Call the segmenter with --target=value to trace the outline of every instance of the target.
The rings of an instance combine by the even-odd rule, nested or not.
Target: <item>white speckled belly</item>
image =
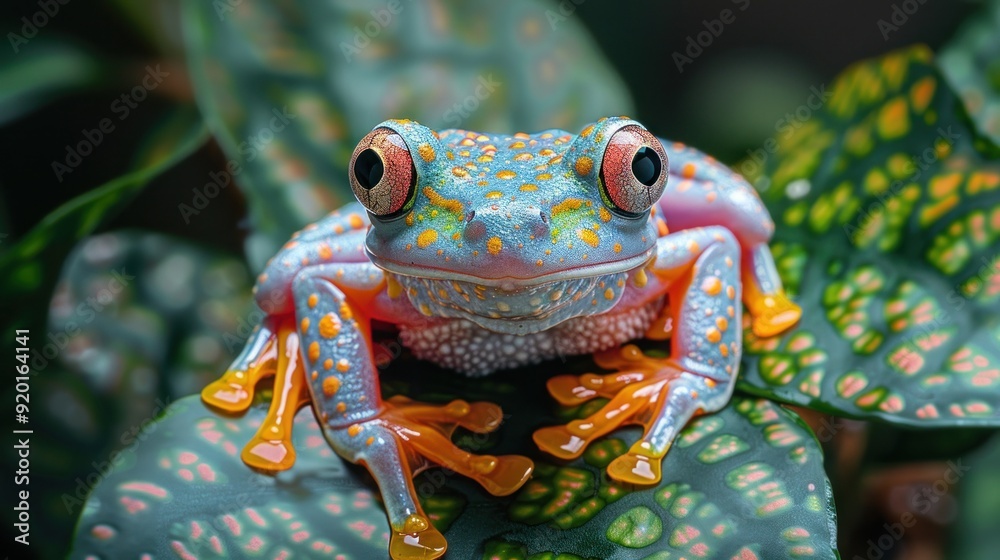
[[[560,356],[585,354],[608,349],[643,336],[662,308],[663,299],[659,298],[641,307],[574,318],[542,331],[526,335],[507,334],[490,331],[465,319],[446,319],[427,324],[411,326],[400,325],[400,339],[417,357],[472,376],[482,376],[497,370],[512,368],[535,363]]]

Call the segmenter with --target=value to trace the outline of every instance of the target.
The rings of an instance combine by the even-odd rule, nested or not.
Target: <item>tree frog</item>
[[[416,497],[411,474],[429,461],[471,478],[495,495],[512,494],[530,477],[534,465],[527,457],[476,455],[456,447],[449,438],[457,425],[481,433],[499,428],[500,408],[487,402],[427,404],[400,397],[382,399],[373,352],[372,323],[390,324],[415,356],[476,377],[561,356],[599,352],[599,364],[620,370],[610,374],[552,377],[547,387],[558,402],[574,405],[600,395],[611,400],[590,418],[538,430],[533,437],[539,448],[563,460],[578,457],[589,443],[626,423],[642,424],[644,436],[606,468],[611,478],[640,485],[659,482],[661,461],[675,437],[694,415],[718,410],[729,401],[740,364],[744,303],[755,335],[766,337],[785,331],[799,319],[801,309],[786,297],[767,243],[775,227],[757,194],[744,179],[709,156],[678,143],[660,140],[634,119],[602,118],[574,135],[561,130],[500,135],[453,129],[435,131],[409,120],[389,120],[378,125],[359,142],[350,160],[349,180],[357,201],[300,230],[273,258],[256,281],[255,298],[267,314],[228,371],[201,393],[207,403],[234,413],[249,407],[257,380],[275,375],[274,396],[267,418],[241,455],[248,466],[272,472],[290,468],[296,455],[290,443],[291,421],[300,406],[311,404],[331,447],[344,459],[366,466],[379,486],[391,526],[390,553],[394,559],[436,558],[445,553],[446,540],[429,522]],[[624,343],[642,337],[669,340],[669,359],[645,358]]]

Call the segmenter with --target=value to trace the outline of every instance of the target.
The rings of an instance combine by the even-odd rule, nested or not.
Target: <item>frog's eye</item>
[[[372,131],[359,142],[351,158],[349,175],[352,189],[356,197],[367,210],[376,216],[385,218],[394,217],[410,207],[413,201],[417,174],[407,145],[399,134],[388,128],[381,127]]]
[[[602,161],[600,175],[601,192],[605,202],[610,208],[625,216],[636,217],[649,210],[659,198],[665,187],[667,175],[666,169],[668,162],[664,149],[656,137],[647,130],[637,125],[626,125],[615,132],[608,142]]]

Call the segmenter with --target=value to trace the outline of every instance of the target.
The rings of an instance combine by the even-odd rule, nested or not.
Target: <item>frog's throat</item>
[[[375,255],[366,246],[366,252],[371,262],[387,272],[401,276],[433,280],[462,282],[512,291],[565,281],[600,277],[629,271],[640,267],[647,263],[653,255],[655,247],[624,259],[565,269],[533,277],[499,276],[484,276],[457,271],[453,268],[445,268],[443,259],[440,268],[424,264],[410,265]],[[482,271],[502,273],[502,267],[482,267]],[[453,267],[464,266],[456,259],[452,259]]]
[[[429,318],[464,319],[492,332],[520,335],[538,333],[573,318],[604,313],[612,309],[622,299],[630,272],[626,271],[517,287],[513,290],[458,280],[445,280],[398,275],[394,276],[401,285],[414,308]]]

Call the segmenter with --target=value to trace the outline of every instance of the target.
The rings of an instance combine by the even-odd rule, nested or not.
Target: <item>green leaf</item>
[[[534,477],[514,496],[499,498],[488,495],[471,481],[434,468],[418,476],[414,484],[434,522],[449,540],[449,558],[586,558],[621,559],[692,557],[734,558],[836,558],[834,508],[818,442],[795,415],[770,401],[738,397],[722,412],[697,419],[683,433],[664,461],[664,482],[649,489],[611,482],[603,468],[637,438],[638,429],[622,430],[597,443],[579,460],[561,465],[540,454],[530,439],[533,429],[559,421],[543,385],[550,372],[541,366],[511,372],[501,378],[464,378],[409,362],[392,365],[385,375],[387,392],[399,390],[416,399],[440,402],[454,397],[495,400],[504,408],[504,422],[498,433],[487,438],[467,432],[456,441],[476,440],[474,447],[491,454],[524,453],[537,459]],[[172,404],[170,411],[94,490],[76,533],[73,556],[138,557],[145,552],[157,557],[188,552],[202,558],[240,555],[253,548],[269,557],[286,551],[295,557],[338,553],[349,559],[385,557],[389,528],[374,485],[363,469],[345,463],[328,448],[309,408],[297,415],[293,437],[299,457],[292,469],[273,478],[256,474],[239,460],[239,451],[260,423],[265,410],[260,405],[239,418],[225,418],[205,408],[196,396]],[[567,367],[592,367],[590,360],[574,360]]]
[[[169,121],[177,122],[169,128],[172,132],[176,126],[184,132],[179,136],[169,135],[176,142],[167,149],[157,151],[144,161],[144,166],[69,201],[47,216],[16,243],[0,245],[0,269],[5,272],[0,279],[0,292],[6,294],[0,306],[0,316],[4,319],[0,332],[7,333],[14,328],[29,328],[40,324],[64,259],[76,243],[126,206],[151,180],[187,157],[207,141],[208,135],[197,113],[189,109],[182,109],[171,115]]]
[[[926,48],[916,47],[857,64],[843,73],[832,86],[830,100],[807,121],[794,123],[754,177],[778,226],[771,248],[787,288],[805,311],[799,325],[781,337],[761,340],[748,333],[740,387],[752,393],[832,413],[917,426],[1000,426],[1000,296],[1000,150],[967,127],[969,121]],[[760,168],[760,160],[742,164],[743,172]]]
[[[624,87],[574,17],[562,17],[555,1],[530,0],[447,3],[399,2],[400,12],[390,13],[386,2],[292,0],[278,4],[254,2],[231,3],[190,0],[184,4],[184,21],[190,66],[200,107],[234,165],[236,178],[247,194],[256,235],[249,242],[247,253],[253,265],[262,265],[293,232],[352,199],[346,168],[355,143],[378,123],[390,118],[410,118],[435,129],[459,127],[485,131],[532,131],[556,127],[575,131],[600,117],[631,112],[632,106]]]
[[[28,45],[20,46],[17,53],[12,49],[0,49],[0,125],[22,117],[61,95],[96,83],[101,74],[101,65],[94,57],[80,47],[66,42],[53,41],[35,37]]]
[[[1000,1],[993,0],[978,14],[965,23],[939,54],[938,65],[944,75],[961,98],[966,110],[979,130],[1000,145]]]

